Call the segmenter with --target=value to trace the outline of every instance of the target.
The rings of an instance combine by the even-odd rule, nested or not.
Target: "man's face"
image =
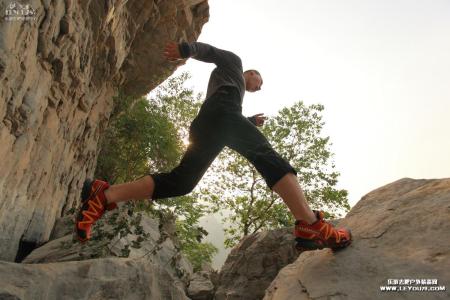
[[[261,76],[252,71],[245,73],[245,76],[246,90],[250,92],[254,92],[260,90],[263,82]]]

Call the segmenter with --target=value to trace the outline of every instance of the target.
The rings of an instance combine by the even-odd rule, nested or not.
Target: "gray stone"
[[[142,232],[148,234],[148,238],[136,233],[136,226],[129,226],[131,232],[121,237],[114,230],[114,223],[122,223],[117,220],[122,219],[127,220],[130,224],[137,215],[128,216],[128,210],[125,206],[121,206],[119,210],[107,212],[96,224],[92,231],[98,235],[86,243],[80,243],[76,240],[73,240],[72,232],[68,235],[51,241],[32,251],[22,262],[29,264],[59,262],[79,261],[93,258],[126,257],[134,259],[146,259],[166,269],[173,277],[178,277],[185,287],[189,284],[193,271],[191,264],[181,253],[176,240],[174,242],[172,233],[163,232],[158,230],[172,227],[166,223],[174,222],[174,219],[166,220],[164,226],[160,226],[159,220],[142,214],[139,224],[142,228]],[[137,244],[136,242],[140,236],[143,240]],[[74,225],[69,223],[69,227],[73,229]],[[112,234],[113,238],[109,238]]]
[[[71,262],[36,264],[21,264],[5,262],[0,262],[0,272],[2,276],[0,288],[0,295],[5,297],[1,299],[56,299],[134,299],[178,299],[188,300],[182,287],[179,283],[163,266],[155,264],[147,259],[113,258],[99,259]]]
[[[329,249],[302,253],[296,261],[282,269],[266,291],[265,300],[302,299],[431,299],[450,299],[450,184],[450,179],[432,180],[416,180],[404,178],[373,191],[361,199],[338,225],[352,229],[354,241],[348,248],[334,253]],[[436,292],[380,292],[380,286],[388,285],[387,279],[438,279],[438,285],[446,286],[446,291]]]
[[[66,216],[56,219],[52,232],[49,239],[50,240],[58,239],[67,235],[69,235],[73,232],[74,228],[74,220],[75,216],[71,215],[66,215]]]
[[[212,300],[214,295],[214,286],[210,278],[211,272],[205,271],[199,271],[194,274],[191,279],[187,292],[188,296],[193,300]]]
[[[280,269],[294,261],[298,257],[299,253],[294,247],[295,243],[293,233],[292,235],[293,228],[285,228],[252,234],[243,238],[238,245],[233,248],[220,272],[218,282],[216,286],[215,299],[219,300],[226,299],[261,299],[264,295],[265,290],[277,275]]]

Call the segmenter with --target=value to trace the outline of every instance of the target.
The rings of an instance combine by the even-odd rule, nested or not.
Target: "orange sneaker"
[[[306,251],[326,248],[330,248],[334,251],[344,248],[351,244],[352,238],[350,230],[343,228],[337,229],[331,224],[324,220],[324,213],[321,211],[313,210],[317,218],[316,222],[309,224],[302,220],[297,220],[295,223],[294,234],[296,238],[296,248],[300,251]]]
[[[86,179],[84,183],[81,195],[81,200],[82,204],[79,210],[75,224],[76,234],[79,241],[84,242],[91,238],[91,229],[94,223],[104,214],[105,210],[111,210],[117,208],[117,204],[114,203],[107,205],[104,191],[109,188],[109,184],[107,182],[99,180],[94,180]]]

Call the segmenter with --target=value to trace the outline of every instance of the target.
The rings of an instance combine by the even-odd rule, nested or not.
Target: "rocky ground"
[[[180,252],[174,229],[173,220],[153,218],[140,213],[131,215],[125,210],[111,212],[97,224],[93,240],[84,245],[72,241],[73,216],[59,219],[52,235],[52,240],[35,250],[20,263],[0,262],[0,299],[61,299],[61,294],[66,299],[243,299],[356,299],[448,299],[450,295],[448,288],[450,284],[450,238],[450,179],[432,180],[403,179],[373,191],[362,198],[336,226],[346,226],[352,230],[354,241],[348,248],[334,253],[328,249],[299,253],[294,248],[292,228],[265,231],[244,237],[231,252],[219,273],[207,268],[194,274],[189,263]],[[446,286],[448,290],[437,292],[402,292],[390,293],[380,291],[380,286],[387,285],[389,279],[406,279],[437,279],[439,286]],[[83,288],[77,287],[76,282],[81,283]]]

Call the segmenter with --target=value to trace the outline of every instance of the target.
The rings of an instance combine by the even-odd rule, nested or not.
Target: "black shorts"
[[[183,195],[192,191],[221,150],[226,146],[238,152],[254,165],[257,170],[263,177],[270,189],[287,173],[297,174],[295,169],[273,149],[265,137],[254,124],[242,115],[239,92],[235,87],[221,87],[218,91],[204,102],[197,116],[190,125],[189,138],[189,145],[179,165],[169,172],[151,174],[155,183],[152,199],[158,199]]]

